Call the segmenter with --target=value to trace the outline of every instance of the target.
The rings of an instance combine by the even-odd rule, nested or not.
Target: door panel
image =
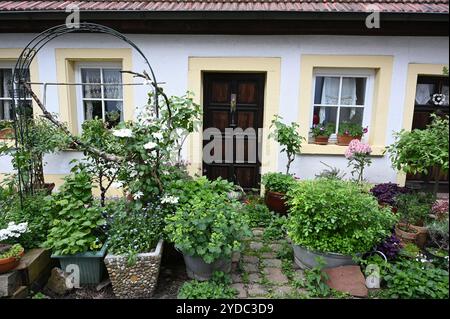
[[[258,129],[262,128],[263,118],[264,92],[265,75],[253,73],[246,74],[240,73],[205,73],[203,78],[204,84],[204,91],[203,102],[204,114],[203,129],[216,128],[222,133],[222,141],[213,145],[222,145],[222,154],[221,159],[211,163],[203,162],[203,174],[210,179],[223,178],[238,184],[246,190],[260,188],[260,163],[257,155],[259,151],[258,138]],[[212,141],[213,137],[203,142],[204,146]]]

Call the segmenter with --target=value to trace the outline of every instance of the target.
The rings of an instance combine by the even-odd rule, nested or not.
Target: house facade
[[[371,145],[373,162],[366,172],[367,181],[376,183],[389,181],[404,184],[407,177],[393,170],[388,156],[382,152],[393,140],[393,132],[426,126],[428,114],[437,108],[448,113],[448,78],[442,74],[449,61],[448,24],[448,0],[383,0],[377,1],[355,0],[234,0],[146,1],[76,1],[81,20],[107,25],[123,33],[140,48],[149,60],[158,80],[168,95],[182,95],[189,90],[203,109],[203,128],[189,137],[183,151],[183,157],[190,162],[189,171],[214,177],[221,176],[234,180],[245,188],[258,187],[261,174],[272,171],[284,171],[287,159],[276,142],[268,137],[271,120],[278,113],[286,123],[296,122],[306,140],[290,171],[302,179],[312,179],[329,165],[349,173],[344,155],[346,146],[337,145],[334,133],[328,145],[316,145],[310,136],[310,128],[316,123],[332,123],[337,131],[342,123],[353,122],[369,128],[363,140]],[[72,133],[80,134],[82,121],[96,117],[113,122],[133,119],[138,109],[147,103],[149,85],[119,70],[141,71],[148,69],[141,56],[124,41],[104,34],[75,32],[53,39],[39,51],[30,68],[30,81],[33,89],[51,112],[58,114],[60,120],[67,124]],[[10,98],[7,87],[15,62],[21,51],[38,33],[52,26],[63,24],[74,9],[65,10],[71,1],[0,1],[0,120],[10,119]],[[231,161],[224,163],[205,163],[202,150],[205,143],[203,129],[211,128],[255,128],[257,132],[259,160],[255,163]],[[70,150],[45,156],[47,181],[60,183],[63,176],[69,172],[71,158],[81,158],[82,154]],[[12,172],[10,158],[0,157],[0,176]],[[444,94],[447,99],[444,105],[433,105],[432,94]],[[110,83],[104,87],[92,83]]]

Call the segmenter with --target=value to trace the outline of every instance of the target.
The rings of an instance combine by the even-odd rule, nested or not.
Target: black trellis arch
[[[84,22],[79,24],[79,28],[70,28],[65,25],[60,25],[47,29],[32,39],[22,51],[17,61],[13,72],[12,97],[13,114],[16,152],[21,152],[25,153],[30,150],[29,137],[30,130],[29,125],[32,114],[32,108],[30,109],[28,97],[29,93],[25,85],[27,83],[30,67],[32,62],[39,52],[46,44],[54,39],[69,33],[101,33],[113,36],[125,42],[138,52],[143,59],[148,69],[147,75],[152,83],[156,112],[158,115],[158,94],[159,90],[154,72],[147,58],[139,47],[127,37],[121,33],[115,30],[105,26],[93,23],[88,23]],[[22,200],[24,194],[32,194],[34,191],[33,163],[30,158],[28,161],[27,170],[21,170],[20,165],[16,168],[18,172],[18,181],[20,196]]]

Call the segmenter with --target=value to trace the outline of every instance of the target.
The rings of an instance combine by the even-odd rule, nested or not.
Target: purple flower
[[[363,132],[364,134],[368,132],[368,127],[367,127],[363,129]]]
[[[397,235],[393,234],[391,236],[387,238],[381,243],[375,249],[381,252],[389,259],[395,259],[399,253],[401,249],[400,240],[395,236]]]

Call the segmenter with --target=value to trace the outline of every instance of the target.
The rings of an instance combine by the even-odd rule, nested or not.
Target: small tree
[[[282,117],[275,115],[270,128],[274,128],[273,132],[269,133],[269,137],[272,138],[279,143],[282,147],[281,152],[286,152],[288,161],[286,167],[286,174],[289,174],[290,166],[295,159],[295,155],[300,154],[301,150],[301,145],[302,141],[305,141],[305,138],[301,136],[298,132],[299,125],[293,122],[289,125],[285,124],[281,121]]]
[[[449,119],[448,115],[442,117],[432,113],[432,122],[425,130],[416,129],[409,131],[403,130],[394,134],[395,142],[386,148],[387,153],[388,152],[394,168],[405,173],[417,174],[418,173],[428,174],[433,167],[437,167],[443,172],[448,172],[449,166]],[[434,193],[438,191],[439,174],[436,174],[435,179]]]

